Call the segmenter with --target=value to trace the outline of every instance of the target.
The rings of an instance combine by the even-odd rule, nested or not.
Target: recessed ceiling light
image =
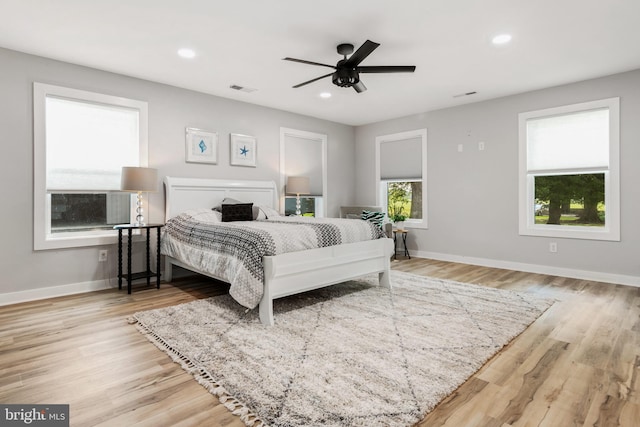
[[[492,43],[498,45],[506,44],[507,43],[511,41],[512,37],[510,34],[501,34],[496,36],[492,39]]]
[[[195,52],[191,49],[187,48],[181,48],[177,52],[179,56],[190,59],[195,57],[196,56]]]
[[[323,92],[318,95],[322,98],[330,98],[332,96],[331,93],[327,92]]]

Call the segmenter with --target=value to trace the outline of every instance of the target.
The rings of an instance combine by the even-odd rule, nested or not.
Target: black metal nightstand
[[[397,259],[397,235],[400,234],[402,239],[402,242],[404,250],[404,256],[409,258],[407,259],[411,259],[407,246],[406,242],[408,231],[403,229],[395,229],[393,230],[394,252],[394,259]]]
[[[160,255],[161,229],[165,224],[147,224],[143,225],[129,224],[115,225],[113,228],[118,231],[118,281],[119,289],[122,290],[122,279],[127,278],[127,288],[128,294],[131,294],[132,286],[132,281],[139,279],[146,278],[148,286],[152,277],[156,277],[157,290],[160,288]],[[131,273],[132,237],[132,231],[139,229],[146,229],[146,271],[135,273]],[[150,268],[150,233],[152,228],[156,228],[157,240],[157,246],[156,250],[157,254],[156,273],[153,273]],[[123,230],[127,230],[127,273],[123,275],[122,244],[122,238]]]

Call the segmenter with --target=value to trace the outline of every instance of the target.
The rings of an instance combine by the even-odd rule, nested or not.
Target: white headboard
[[[277,189],[274,181],[254,181],[188,178],[170,177],[166,176],[164,180],[165,190],[165,221],[189,209],[202,208],[212,208],[220,203],[226,196],[243,202],[266,206],[277,209],[278,203]]]

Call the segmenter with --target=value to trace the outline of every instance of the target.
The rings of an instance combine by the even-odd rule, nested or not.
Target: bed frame
[[[375,240],[328,247],[264,257],[264,293],[259,306],[259,318],[264,325],[274,325],[273,300],[282,297],[342,282],[373,273],[379,273],[379,281],[382,286],[390,287],[390,258],[393,252],[392,239],[384,238]],[[247,181],[165,177],[165,220],[169,219],[188,209],[212,207],[218,204],[226,197],[275,208],[279,205],[276,187],[274,181]],[[223,281],[227,280],[198,270],[172,257],[165,256],[165,270],[164,279],[169,282],[172,280],[172,267],[175,265]]]

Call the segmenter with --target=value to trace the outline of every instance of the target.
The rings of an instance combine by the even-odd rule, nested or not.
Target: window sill
[[[85,247],[109,245],[118,243],[118,231],[106,230],[101,233],[81,236],[75,235],[72,233],[60,233],[60,235],[49,234],[40,239],[34,239],[34,250],[43,250]],[[134,238],[140,235],[139,230],[134,230]]]
[[[412,221],[406,220],[404,223],[404,229],[428,229],[428,226],[426,221]]]
[[[610,241],[620,241],[620,235],[619,230],[612,230],[607,227],[602,228],[573,226],[564,226],[540,225],[538,226],[521,227],[518,234],[525,236],[533,236],[559,238]]]

